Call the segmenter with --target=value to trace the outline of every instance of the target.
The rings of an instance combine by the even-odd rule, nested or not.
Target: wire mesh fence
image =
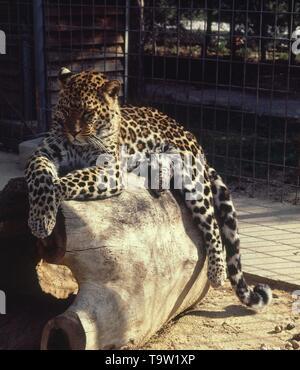
[[[55,1],[45,0],[45,34],[46,56],[48,104],[48,108],[50,112],[55,105],[57,100],[59,90],[59,86],[57,77],[59,69],[64,66],[75,72],[90,69],[106,74],[111,78],[118,79],[124,86],[125,80],[126,58],[125,54],[126,42],[125,28],[126,22],[126,2],[122,1],[96,0],[84,1],[80,0],[70,1]],[[122,93],[121,99],[124,97],[124,89]]]
[[[258,195],[297,202],[299,190],[300,135],[298,100],[299,86],[299,57],[291,52],[295,41],[293,33],[299,26],[299,1],[238,1],[146,0],[141,2],[139,31],[134,18],[130,25],[130,40],[137,39],[141,46],[131,44],[129,60],[131,56],[138,61],[138,69],[132,62],[129,80],[134,82],[129,99],[153,105],[175,117],[198,135],[208,155],[210,162],[221,172],[236,191],[253,196]],[[135,72],[136,68],[140,71],[139,76]],[[131,14],[137,10],[131,7]],[[136,52],[141,53],[137,59]]]
[[[33,28],[32,5],[30,0],[20,0],[14,1],[0,0],[0,28],[4,36],[2,42],[6,42],[2,50],[6,52],[0,55],[0,142],[7,147],[15,149],[24,136],[32,134],[35,130],[36,126],[35,105],[33,59]]]
[[[300,56],[292,52],[297,43],[295,33],[300,27],[300,0],[216,0],[210,1],[206,0],[43,0],[40,26],[44,32],[36,31],[35,19],[32,15],[35,2],[28,0],[10,2],[1,0],[1,27],[8,35],[8,54],[0,58],[0,72],[3,79],[0,90],[1,96],[1,142],[18,142],[24,135],[24,126],[32,135],[45,131],[50,123],[52,110],[57,100],[59,89],[57,75],[60,68],[65,65],[76,72],[85,69],[95,69],[121,81],[124,87],[121,102],[155,106],[174,117],[197,135],[204,147],[210,162],[219,170],[233,189],[242,194],[269,197],[280,201],[285,200],[295,203],[299,200],[300,176],[300,133],[298,101]],[[37,54],[37,48],[42,50],[44,54]],[[46,111],[44,116],[39,114],[39,110]],[[35,94],[34,86],[39,86],[39,90]],[[42,67],[37,75],[37,66]]]

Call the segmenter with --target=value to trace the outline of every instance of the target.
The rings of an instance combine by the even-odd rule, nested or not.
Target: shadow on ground
[[[237,305],[230,305],[232,306],[228,306],[223,310],[225,311],[213,311],[199,310],[190,312],[185,315],[190,316],[192,316],[208,318],[219,319],[224,319],[232,317],[243,317],[256,315],[256,313],[252,310],[248,309],[245,307]]]

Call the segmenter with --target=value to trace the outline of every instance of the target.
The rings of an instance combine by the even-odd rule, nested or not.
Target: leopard
[[[143,162],[148,163],[152,155],[157,157],[170,155],[181,159],[185,163],[180,174],[182,181],[179,191],[203,240],[208,263],[207,276],[212,287],[217,289],[223,286],[228,278],[236,295],[243,305],[258,311],[272,302],[272,291],[269,286],[262,284],[252,287],[246,282],[241,263],[241,246],[238,225],[238,217],[229,189],[217,171],[209,165],[205,154],[195,135],[174,119],[152,107],[127,105],[120,104],[121,82],[94,70],[74,72],[65,67],[59,71],[60,92],[51,125],[43,140],[29,160],[25,172],[29,196],[29,212],[28,225],[33,235],[41,241],[50,237],[56,224],[57,213],[62,201],[90,201],[119,196],[124,190],[124,174],[134,172],[139,164]],[[158,161],[159,183],[155,193],[161,193],[161,166],[164,160]],[[125,152],[126,163],[125,170],[122,152]],[[174,176],[174,168],[169,175]]]

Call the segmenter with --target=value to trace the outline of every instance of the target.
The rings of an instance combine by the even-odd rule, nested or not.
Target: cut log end
[[[85,350],[86,346],[86,336],[80,320],[77,314],[72,312],[68,312],[63,315],[57,317],[49,322],[44,329],[42,336],[41,345],[41,350],[45,351],[68,350]]]

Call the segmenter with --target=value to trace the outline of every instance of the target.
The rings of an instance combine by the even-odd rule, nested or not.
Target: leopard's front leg
[[[45,239],[52,234],[54,228],[56,223],[56,219],[59,206],[63,200],[72,200],[97,199],[110,197],[119,194],[121,190],[121,175],[119,163],[113,160],[110,165],[101,167],[96,166],[72,172],[65,177],[59,178],[58,174],[59,162],[43,153],[37,152],[29,163],[25,172],[25,176],[28,184],[30,210],[28,223],[33,235],[40,239]]]
[[[28,184],[29,202],[29,208],[30,206],[28,223],[33,235],[40,239],[44,239],[51,235],[56,223],[56,217],[59,205],[62,199],[62,194],[58,185],[59,182],[56,163],[44,155],[35,155],[26,168],[25,175]]]
[[[56,223],[56,219],[59,205],[64,200],[82,200],[103,199],[117,195],[121,192],[122,186],[119,165],[110,168],[92,167],[82,170],[75,171],[62,178],[55,178],[52,182],[48,177],[47,185],[47,189],[41,186],[37,189],[33,190],[30,202],[32,204],[29,221],[29,225],[34,235],[40,239],[44,239],[51,235]],[[40,194],[42,196],[38,202],[36,198]],[[42,194],[47,194],[46,196]]]
[[[106,168],[97,166],[92,167],[82,170],[75,171],[60,179],[58,184],[59,190],[62,195],[64,200],[82,200],[103,199],[118,195],[122,189],[121,173],[119,163]]]

